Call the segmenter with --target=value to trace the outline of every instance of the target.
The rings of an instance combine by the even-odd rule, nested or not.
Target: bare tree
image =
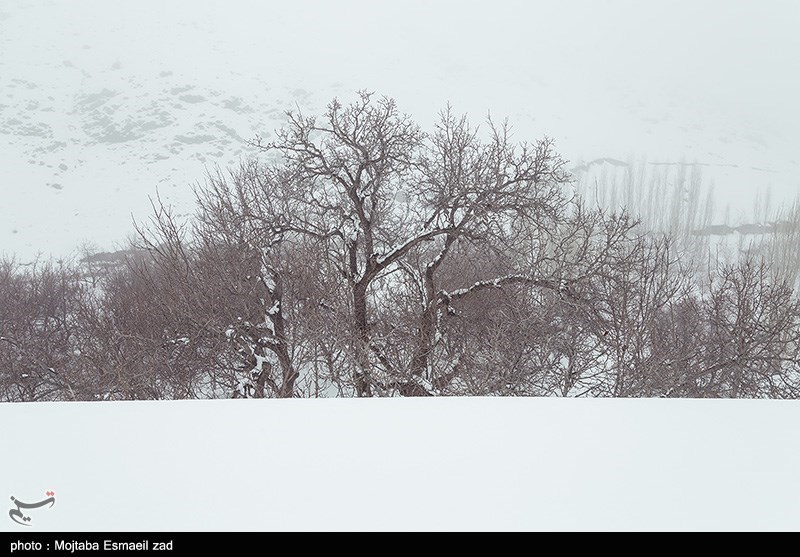
[[[774,278],[764,260],[747,254],[739,264],[722,266],[703,302],[703,311],[706,322],[707,332],[692,371],[676,388],[684,393],[699,396],[794,398],[798,396],[800,364],[800,305],[794,292],[786,281]]]
[[[73,311],[79,299],[79,291],[76,271],[66,262],[37,262],[25,268],[10,260],[1,260],[0,265],[0,395],[7,401],[33,401],[83,398],[83,393],[72,374],[71,362],[76,328]]]
[[[614,206],[622,196],[678,238],[656,233],[624,211],[590,208],[572,189],[564,163],[547,137],[531,144],[514,143],[508,123],[477,129],[445,108],[431,133],[425,133],[389,99],[363,92],[348,106],[334,100],[319,118],[291,112],[274,142],[254,142],[269,156],[212,173],[196,188],[197,212],[182,220],[156,198],[150,222],[136,224],[137,239],[120,264],[84,266],[50,263],[27,267],[0,261],[0,396],[5,400],[91,400],[258,397],[490,395],[513,396],[695,396],[797,398],[800,387],[800,302],[793,288],[795,263],[777,264],[791,246],[772,242],[752,249],[700,276],[698,260],[686,244],[696,227],[710,218],[710,202],[702,206],[700,171],[677,170],[678,190],[666,189],[667,173],[652,174],[652,191],[661,191],[662,212],[637,190],[632,166],[597,200]]]
[[[293,209],[285,228],[325,242],[327,257],[346,281],[351,312],[353,383],[357,396],[380,394],[428,394],[449,372],[433,377],[429,357],[439,335],[441,312],[454,296],[443,293],[435,275],[459,243],[488,244],[512,241],[523,236],[529,226],[545,226],[543,220],[563,210],[564,163],[553,151],[551,142],[545,139],[532,146],[511,144],[508,126],[496,127],[490,123],[488,141],[482,141],[464,118],[455,118],[449,109],[444,112],[435,133],[427,137],[408,117],[399,113],[393,101],[385,98],[375,101],[369,93],[361,93],[357,101],[347,107],[334,100],[322,121],[290,112],[289,123],[272,143],[260,145],[266,150],[277,150],[283,157],[283,177],[291,183]],[[393,361],[376,335],[373,319],[389,288],[409,289],[418,300],[414,321],[413,348],[394,353],[406,361]],[[482,280],[496,280],[494,288],[534,278],[528,268],[512,273],[492,273]],[[458,298],[469,296],[485,287],[477,284],[454,295]]]

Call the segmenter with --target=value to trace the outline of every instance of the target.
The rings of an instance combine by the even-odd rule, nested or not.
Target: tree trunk
[[[354,343],[357,368],[354,374],[354,379],[357,397],[371,397],[372,393],[370,377],[371,373],[371,368],[369,360],[369,347],[370,339],[367,314],[367,284],[364,280],[353,285],[353,297],[355,328],[356,337]]]

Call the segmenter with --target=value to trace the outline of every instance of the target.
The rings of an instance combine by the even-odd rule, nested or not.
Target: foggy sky
[[[446,103],[480,121],[487,113],[512,119],[519,140],[551,135],[566,158],[647,156],[652,159],[713,161],[766,172],[762,174],[723,174],[716,180],[735,197],[766,186],[788,199],[799,193],[800,99],[800,4],[792,1],[688,1],[576,0],[553,2],[404,1],[400,2],[335,1],[135,1],[84,0],[80,2],[5,0],[0,8],[0,120],[14,116],[2,100],[2,87],[15,78],[38,83],[48,95],[68,106],[79,90],[105,87],[96,77],[113,67],[145,89],[159,72],[171,71],[188,82],[207,85],[248,98],[281,98],[294,89],[310,90],[309,107],[319,109],[335,95],[345,96],[362,87],[397,98],[400,107],[427,126]],[[142,185],[142,208],[155,185]],[[199,164],[196,173],[185,177],[186,184],[203,174]],[[60,203],[69,203],[70,188],[64,188]],[[132,210],[119,208],[120,219]],[[65,62],[76,71],[64,73]],[[27,183],[24,170],[18,182]]]

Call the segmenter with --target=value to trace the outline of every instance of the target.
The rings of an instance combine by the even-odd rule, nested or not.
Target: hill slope
[[[794,76],[800,44],[791,24],[795,8],[790,2],[765,10],[749,3],[730,3],[722,13],[714,5],[686,2],[640,6],[626,2],[599,3],[586,0],[532,7],[510,2],[494,5],[488,12],[482,4],[409,2],[379,8],[359,0],[327,5],[311,2],[228,2],[223,12],[217,2],[139,2],[126,6],[91,0],[79,4],[29,0],[13,0],[0,7],[0,166],[0,250],[29,258],[39,251],[64,256],[85,241],[109,251],[131,231],[131,214],[145,219],[155,189],[181,212],[191,211],[191,185],[203,177],[206,166],[226,165],[249,153],[245,141],[278,128],[284,110],[297,107],[319,112],[334,95],[349,96],[362,87],[392,96],[427,128],[447,101],[479,122],[490,109],[497,120],[509,116],[519,140],[551,135],[584,182],[594,182],[582,167],[598,169],[644,156],[652,163],[696,162],[704,166],[704,180],[716,182],[716,194],[749,216],[754,192],[772,185],[774,203],[795,197],[799,187],[796,128],[800,127],[800,85]]]

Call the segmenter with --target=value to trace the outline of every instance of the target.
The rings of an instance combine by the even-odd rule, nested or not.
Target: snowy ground
[[[480,122],[490,110],[496,119],[509,117],[520,140],[554,136],[559,150],[577,166],[603,159],[622,162],[645,157],[652,163],[702,163],[706,181],[714,182],[721,209],[731,202],[734,214],[750,214],[755,193],[771,185],[774,204],[794,198],[800,190],[798,149],[800,37],[796,32],[797,8],[794,2],[698,1],[649,2],[577,0],[565,2],[518,2],[414,1],[379,4],[358,0],[329,3],[305,1],[105,1],[3,0],[0,10],[0,250],[28,260],[38,252],[63,256],[86,242],[103,251],[119,246],[131,229],[131,215],[146,218],[155,189],[182,214],[191,211],[191,185],[202,179],[207,166],[231,164],[249,153],[244,141],[279,127],[284,109],[298,107],[319,112],[335,94],[350,100],[355,90],[365,88],[392,96],[426,128],[448,101]]]
[[[28,511],[33,530],[359,530],[390,529],[521,530],[646,529],[796,530],[800,521],[800,442],[800,405],[772,401],[477,399],[324,400],[30,404],[0,404],[4,458],[0,462],[1,493],[29,502],[43,500],[47,490],[55,491],[56,505]],[[21,531],[2,511],[0,530]]]

